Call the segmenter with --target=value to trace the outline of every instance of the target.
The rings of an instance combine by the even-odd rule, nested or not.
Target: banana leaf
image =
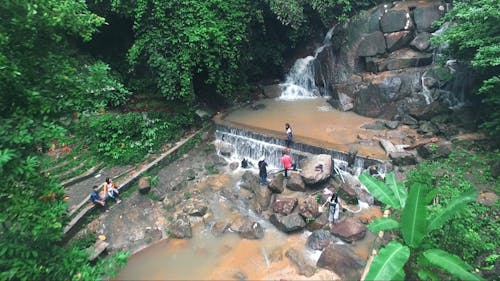
[[[441,228],[443,224],[447,222],[452,216],[456,214],[466,206],[470,202],[475,200],[477,196],[476,190],[473,187],[472,189],[463,193],[459,196],[450,201],[446,206],[438,211],[430,217],[427,226],[427,233],[435,229]]]
[[[432,271],[427,269],[419,269],[418,271],[417,269],[417,274],[420,280],[425,280],[440,281],[441,279],[439,276]]]
[[[375,232],[393,229],[399,228],[399,222],[395,220],[388,218],[382,217],[371,222],[368,226],[368,227],[370,231],[375,233]]]
[[[403,238],[407,245],[413,248],[418,247],[426,233],[426,226],[427,210],[425,198],[429,188],[424,184],[417,182],[411,185],[409,193],[405,207],[402,212],[401,219],[401,230]]]
[[[393,191],[383,182],[363,172],[359,177],[360,182],[369,190],[372,195],[385,204],[398,209],[400,208],[400,204],[395,196]]]
[[[389,172],[391,173],[386,174],[385,181],[389,188],[392,190],[394,195],[399,202],[400,203],[400,208],[403,208],[404,208],[407,196],[407,192],[405,187],[403,183],[400,183],[396,181],[394,172]],[[399,207],[393,206],[395,207],[393,208],[399,208]]]
[[[450,273],[454,276],[462,280],[485,280],[474,273],[470,272],[473,268],[468,264],[455,255],[451,254],[439,249],[431,249],[424,252],[423,254],[426,258],[431,264],[444,270]]]
[[[402,271],[403,267],[408,260],[410,255],[410,249],[406,246],[394,241],[392,241],[384,247],[380,249],[380,251],[374,259],[366,276],[365,280],[392,280],[395,278],[400,279],[400,272]]]

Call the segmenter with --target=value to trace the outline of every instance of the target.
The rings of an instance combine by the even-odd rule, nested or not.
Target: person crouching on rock
[[[92,189],[93,189],[90,195],[90,200],[94,205],[104,207],[106,210],[107,211],[105,200],[105,198],[101,197],[99,193],[99,187],[96,185],[94,185]]]
[[[115,186],[112,180],[108,177],[103,185],[104,193],[107,198],[111,198],[115,200],[117,204],[121,202],[121,201],[119,198],[119,194],[118,190]]]

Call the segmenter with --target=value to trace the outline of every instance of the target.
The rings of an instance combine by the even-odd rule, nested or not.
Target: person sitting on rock
[[[105,198],[101,197],[101,196],[99,193],[99,187],[96,185],[94,185],[90,194],[90,200],[94,205],[99,206],[106,208]]]
[[[111,198],[115,200],[117,204],[121,202],[121,201],[119,198],[119,194],[118,190],[111,179],[108,176],[105,181],[105,183],[103,183],[103,187],[104,193],[107,199]]]

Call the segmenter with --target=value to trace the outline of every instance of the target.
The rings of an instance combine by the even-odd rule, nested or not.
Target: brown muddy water
[[[284,138],[284,123],[290,123],[294,133],[294,141],[335,149],[339,151],[347,152],[354,147],[359,155],[370,158],[383,160],[387,158],[386,154],[377,141],[372,141],[375,136],[390,139],[395,144],[399,144],[403,141],[387,130],[369,130],[362,128],[363,125],[370,124],[376,121],[376,119],[361,116],[351,112],[343,112],[333,109],[325,98],[316,98],[291,101],[285,101],[277,99],[263,99],[253,104],[260,108],[256,110],[248,106],[219,115],[215,118],[215,122],[230,126],[242,128],[278,137]]]
[[[246,190],[240,190],[238,183],[243,171],[239,168],[233,172],[228,170],[221,174],[209,176],[203,179],[193,188],[203,193],[209,201],[209,218],[205,221],[200,218],[192,220],[193,234],[192,239],[164,239],[133,255],[128,259],[128,263],[115,280],[335,280],[339,279],[335,273],[319,268],[314,276],[306,277],[298,274],[298,270],[285,254],[291,247],[301,252],[311,265],[315,265],[322,252],[306,249],[305,243],[310,232],[306,231],[293,234],[282,233],[265,219],[258,217],[247,209],[241,199],[248,195]],[[340,112],[335,110],[322,98],[293,101],[270,100],[260,100],[255,104],[263,104],[264,108],[257,110],[246,107],[216,116],[215,121],[228,125],[279,137],[284,136],[284,123],[289,122],[293,128],[295,140],[308,144],[324,146],[342,151],[347,151],[354,146],[361,155],[379,159],[386,159],[385,153],[378,143],[367,141],[375,137],[387,137],[387,131],[373,131],[360,128],[365,124],[374,123],[374,119],[359,116],[351,112]],[[242,239],[235,233],[226,233],[221,236],[214,236],[210,229],[210,221],[231,221],[231,216],[251,216],[264,227],[264,238],[259,240],[250,240]],[[354,252],[366,260],[376,237],[368,231],[366,237],[352,245]],[[395,144],[399,141],[392,139]]]
[[[129,257],[127,265],[114,280],[240,280],[244,277],[248,280],[335,280],[339,277],[331,271],[320,269],[311,277],[306,277],[299,274],[297,269],[285,255],[288,250],[292,248],[301,252],[311,265],[315,265],[322,252],[308,249],[305,246],[309,231],[292,234],[285,234],[278,230],[265,219],[261,219],[251,212],[242,208],[242,203],[237,200],[229,200],[220,194],[236,193],[243,198],[246,191],[238,188],[238,182],[244,170],[239,169],[219,175],[209,176],[197,184],[194,188],[203,193],[210,202],[209,212],[210,220],[216,221],[225,219],[231,221],[231,217],[238,216],[235,212],[253,217],[264,227],[264,238],[259,240],[249,240],[240,238],[236,233],[226,233],[221,236],[214,236],[210,230],[209,224],[201,218],[192,219],[193,235],[192,239],[164,239]],[[375,237],[370,232],[365,238],[353,245],[353,251],[361,257],[366,260]]]

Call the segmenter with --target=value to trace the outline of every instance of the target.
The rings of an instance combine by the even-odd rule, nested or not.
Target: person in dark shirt
[[[94,185],[92,189],[92,191],[90,195],[90,201],[96,205],[104,207],[106,207],[105,199],[100,196],[99,191],[99,187],[96,185]]]
[[[267,184],[267,168],[268,164],[265,162],[265,158],[263,157],[262,156],[258,163],[259,170],[260,184],[263,185]]]

